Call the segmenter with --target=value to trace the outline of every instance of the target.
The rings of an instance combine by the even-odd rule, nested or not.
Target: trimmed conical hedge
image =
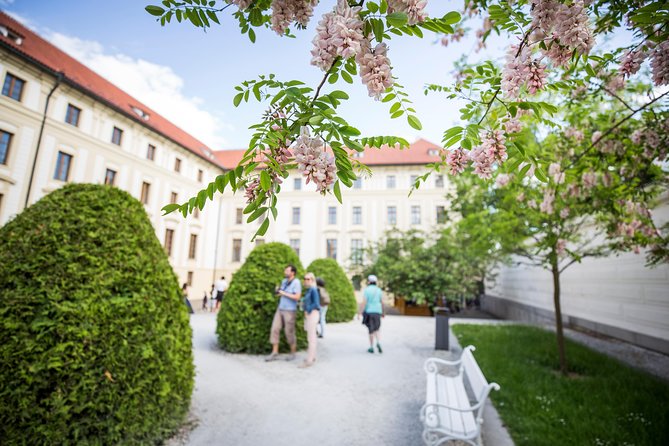
[[[0,229],[0,420],[0,442],[4,445],[51,444],[99,445],[104,444],[157,444],[179,427],[188,411],[194,376],[189,319],[177,280],[142,205],[126,192],[107,186],[76,184],[63,187],[43,198]]]
[[[289,264],[295,265],[298,271],[296,276],[300,281],[304,272],[300,261],[293,249],[282,243],[275,242],[264,244],[254,248],[243,265],[234,275],[221,305],[217,320],[217,330],[219,345],[228,352],[263,353],[271,351],[269,337],[272,320],[279,302],[274,292],[284,276],[284,269]],[[298,348],[306,348],[306,335],[303,328],[303,315],[301,311],[297,311],[296,329]],[[280,348],[284,351],[288,348],[282,331]]]
[[[317,277],[324,279],[327,290],[331,299],[326,316],[327,322],[346,322],[352,320],[357,311],[357,302],[355,298],[353,286],[343,270],[335,260],[330,258],[314,260],[307,269],[307,272],[312,272]]]

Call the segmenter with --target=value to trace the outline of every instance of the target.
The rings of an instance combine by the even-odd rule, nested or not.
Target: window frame
[[[109,168],[106,168],[104,182],[105,185],[115,186],[115,180],[117,172],[117,171],[114,170]],[[110,177],[110,172],[111,174],[111,180]]]
[[[155,145],[149,143],[147,146],[147,150],[146,159],[150,160],[151,161],[155,161],[156,147]]]
[[[18,102],[22,102],[22,98],[24,89],[26,82],[25,80],[7,71],[6,74],[1,93],[4,96],[12,99]],[[16,81],[20,82],[18,97],[14,97],[13,93],[17,83]],[[5,94],[5,89],[7,86],[7,91]],[[7,83],[9,79],[9,84]]]
[[[198,235],[196,234],[192,234],[191,232],[189,240],[189,244],[188,259],[190,260],[194,260],[196,259],[197,251],[197,241]]]
[[[122,145],[123,135],[124,132],[121,128],[114,126],[112,132],[112,134],[111,143],[120,146]],[[117,134],[118,136],[118,142],[117,139]]]
[[[174,170],[177,173],[181,173],[182,161],[179,157],[175,157]]]
[[[397,225],[397,206],[395,205],[388,205],[387,208],[387,224],[390,225]],[[393,217],[394,221],[391,222],[391,209],[393,210],[392,214],[394,218]]]
[[[291,224],[295,225],[299,225],[301,220],[301,207],[297,207],[293,206],[292,211]]]
[[[337,210],[336,206],[329,206],[328,209],[328,225],[336,225],[337,223]]]
[[[8,165],[9,155],[10,155],[11,145],[14,137],[13,133],[0,129],[0,148],[2,145],[2,141],[6,135],[7,137],[7,142],[4,146],[4,159],[0,159],[0,165]]]
[[[141,186],[140,197],[140,202],[145,205],[149,205],[150,198],[151,183],[147,182],[148,181],[143,181]]]
[[[68,182],[72,163],[74,156],[68,153],[59,150],[57,156],[55,169],[53,179],[59,181]],[[61,160],[66,159],[67,161],[65,173],[65,179],[61,178],[60,172],[62,173],[63,166]]]
[[[68,102],[65,119],[65,122],[75,127],[79,127],[79,122],[82,109]],[[74,115],[77,119],[71,119]],[[75,111],[77,113],[70,113]]]
[[[336,238],[327,238],[326,241],[326,257],[335,260],[337,260],[337,256],[338,242]]]
[[[396,189],[397,184],[396,177],[395,175],[387,175],[386,178],[386,188],[389,189]]]
[[[352,209],[352,225],[362,225],[363,218],[362,217],[362,206],[353,206]],[[356,217],[358,217],[358,221],[356,221]],[[357,213],[356,210],[360,210]]]
[[[232,244],[232,262],[238,263],[241,262],[242,240],[243,239],[233,239]]]
[[[411,208],[411,224],[414,225],[420,225],[421,223],[421,206],[419,205],[412,205]],[[415,218],[417,215],[417,219]]]
[[[167,256],[170,257],[172,256],[173,246],[174,235],[175,231],[174,229],[166,228],[165,233],[165,238],[163,247]]]

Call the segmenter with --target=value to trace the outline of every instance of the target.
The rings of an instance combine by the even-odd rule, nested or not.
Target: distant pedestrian
[[[216,294],[215,284],[212,284],[211,290],[210,292],[209,305],[208,310],[209,308],[209,312],[213,312],[215,308],[216,300],[217,302],[216,296],[217,292]]]
[[[225,293],[227,290],[228,286],[224,276],[221,276],[221,278],[215,282],[216,298],[215,310],[218,311],[219,309]]]
[[[300,299],[302,291],[300,281],[295,277],[298,269],[293,265],[287,265],[284,271],[284,278],[279,286],[276,290],[276,296],[279,297],[279,304],[273,318],[269,340],[272,345],[272,353],[264,360],[271,361],[278,359],[280,337],[281,329],[283,328],[286,339],[290,347],[290,354],[287,360],[294,360],[297,346],[295,330],[295,325],[297,308],[297,304]]]
[[[205,311],[207,310],[208,306],[208,296],[206,290],[204,293],[202,305],[202,310]]]
[[[382,291],[377,285],[378,281],[376,275],[368,275],[368,285],[364,291],[362,307],[363,309],[363,324],[367,326],[369,333],[369,342],[370,346],[368,350],[369,353],[374,353],[374,339],[376,339],[376,346],[379,354],[383,352],[380,343],[380,334],[381,318],[385,316],[385,309],[382,300]]]
[[[329,304],[330,304],[330,297],[325,287],[325,280],[317,276],[316,281],[320,298],[320,318],[319,322],[320,332],[318,333],[318,337],[323,338],[326,324],[326,316]]]
[[[303,368],[312,366],[316,360],[317,342],[317,327],[320,317],[320,298],[318,288],[314,274],[309,272],[305,275],[304,279],[305,285],[308,289],[302,301],[302,306],[304,310],[304,328],[307,333],[308,345],[308,352],[307,359],[298,367]]]
[[[193,315],[194,311],[188,297],[188,285],[189,284],[185,283],[182,286],[182,293],[185,303],[187,306],[189,313]]]

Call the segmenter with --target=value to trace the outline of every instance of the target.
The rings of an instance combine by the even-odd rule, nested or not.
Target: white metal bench
[[[441,445],[451,441],[460,440],[472,445],[480,444],[481,440],[480,436],[481,430],[483,409],[491,389],[499,390],[500,386],[495,383],[488,383],[473,355],[474,346],[468,346],[463,351],[460,359],[453,361],[448,361],[436,358],[430,358],[426,361],[424,366],[427,376],[427,391],[426,402],[421,410],[420,416],[424,426],[423,433],[423,439],[426,445],[432,446]],[[457,366],[457,373],[450,376],[444,373],[445,369],[452,369]],[[472,393],[473,401],[470,401],[465,385],[466,378]]]

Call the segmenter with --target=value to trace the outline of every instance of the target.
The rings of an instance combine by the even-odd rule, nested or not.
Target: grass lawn
[[[669,445],[669,384],[648,374],[633,369],[613,359],[568,340],[566,345],[567,359],[572,376],[565,378],[559,372],[556,334],[538,328],[525,326],[497,326],[453,325],[453,330],[462,346],[473,345],[477,348],[474,354],[487,378],[500,384],[501,390],[490,395],[517,446],[564,445],[570,446],[601,445]]]

